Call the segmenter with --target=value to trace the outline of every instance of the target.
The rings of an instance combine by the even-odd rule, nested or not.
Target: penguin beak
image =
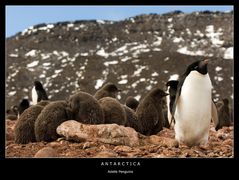
[[[165,96],[168,96],[169,94],[170,93],[165,93],[164,97]]]
[[[116,91],[120,92],[123,90],[119,89]]]

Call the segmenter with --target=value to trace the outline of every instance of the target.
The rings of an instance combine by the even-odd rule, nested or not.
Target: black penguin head
[[[169,95],[169,94],[158,88],[156,88],[151,91],[152,95],[158,98],[162,98],[168,95]]]
[[[110,92],[118,92],[122,90],[118,89],[116,85],[112,83],[108,83],[104,85],[103,89]]]
[[[29,101],[27,99],[23,99],[20,104],[21,106],[25,107],[29,107]]]
[[[167,88],[168,86],[173,89],[177,89],[177,88],[179,81],[177,80],[171,80],[166,83]]]
[[[197,61],[189,65],[186,71],[186,75],[187,75],[192,71],[196,71],[200,73],[201,74],[206,75],[208,72],[207,67],[208,61],[207,59],[205,60]]]
[[[139,103],[134,97],[130,96],[128,98],[127,96],[126,102],[126,106],[127,106],[133,109],[136,109],[139,104]]]
[[[34,85],[37,90],[42,89],[43,89],[43,87],[40,81],[34,81]]]
[[[223,101],[224,105],[228,106],[227,105],[229,104],[229,100],[226,98],[224,98]]]

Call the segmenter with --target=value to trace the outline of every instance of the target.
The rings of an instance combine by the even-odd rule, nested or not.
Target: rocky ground
[[[224,127],[216,132],[213,126],[211,126],[208,146],[202,147],[197,146],[190,148],[182,144],[178,145],[174,140],[174,131],[166,128],[164,129],[156,135],[154,135],[147,137],[140,135],[140,145],[135,147],[123,146],[121,145],[117,146],[100,142],[71,142],[60,138],[56,141],[48,143],[46,142],[38,142],[26,144],[15,144],[14,141],[14,131],[13,131],[16,121],[6,120],[6,137],[5,154],[6,158],[15,158],[50,157],[75,158],[110,157],[121,158],[125,157],[138,158],[163,158],[167,157],[172,158],[199,157],[206,158],[215,158],[217,157],[222,158],[226,157],[231,159],[233,156],[233,143],[234,139],[233,132],[233,126],[228,127]]]

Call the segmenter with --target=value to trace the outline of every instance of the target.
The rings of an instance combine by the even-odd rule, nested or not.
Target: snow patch
[[[145,82],[147,80],[144,78],[140,78],[139,82],[140,81],[141,82]]]
[[[190,51],[186,48],[189,48],[185,46],[186,47],[183,47],[177,50],[178,53],[179,51],[179,53],[193,56],[205,56],[205,51],[200,50],[196,51]]]
[[[147,89],[148,91],[152,89],[152,85],[150,85],[146,87],[146,91]]]
[[[210,42],[211,40],[212,44],[218,47],[222,45],[223,45],[224,41],[221,41],[219,36],[223,34],[219,28],[219,31],[215,32],[214,31],[214,26],[212,25],[208,25],[210,26],[206,26],[206,34],[205,34],[209,39],[210,37]]]
[[[200,30],[196,30],[196,33],[193,34],[196,36],[203,37],[204,36],[203,32],[202,34]]]
[[[140,76],[140,72],[141,74],[142,70],[146,68],[145,66],[140,66],[136,65],[136,69],[138,66],[138,69],[134,72],[133,76]]]
[[[111,40],[114,42],[117,41],[117,37],[115,37]]]
[[[67,25],[68,28],[73,27],[74,27],[74,24],[72,23],[68,24]]]
[[[132,58],[127,56],[123,58],[120,60],[123,62],[125,62],[131,59]]]
[[[96,52],[96,54],[103,57],[108,58],[109,54],[105,52],[105,51],[102,47],[100,50]]]
[[[37,52],[38,52],[38,51],[34,49],[30,51],[25,54],[26,57],[31,56],[31,57],[35,57]]]
[[[118,84],[125,84],[129,81],[126,79],[124,79],[120,81],[119,80]]]
[[[88,56],[90,54],[88,53],[82,53],[79,55],[84,56]]]
[[[43,66],[47,66],[51,65],[51,63],[43,63]]]
[[[16,91],[12,91],[7,94],[10,96],[12,96],[16,94]]]
[[[168,22],[172,22],[173,18],[168,18]]]
[[[172,75],[171,75],[168,81],[173,80],[178,80],[179,76],[178,74],[174,74]]]
[[[153,48],[153,51],[161,51],[161,49],[159,48]]]
[[[26,66],[29,68],[34,67],[38,65],[39,61],[34,61]]]
[[[234,48],[232,47],[230,47],[226,49],[224,53],[224,59],[233,59],[233,54]]]
[[[177,38],[179,37],[174,37],[173,40],[174,43],[179,43],[180,42],[185,40],[181,37]]]
[[[115,64],[118,64],[118,61],[107,61],[109,62],[104,62],[104,65],[107,66]]]
[[[101,24],[105,24],[105,21],[101,20],[97,20],[96,19],[97,23]]]
[[[123,79],[127,78],[129,76],[127,75],[121,75],[120,78]]]
[[[170,60],[169,59],[169,57],[167,57],[163,60],[166,61]]]
[[[41,78],[45,78],[46,77],[45,74],[42,74],[38,77]]]
[[[154,77],[156,76],[158,76],[160,75],[156,72],[155,72],[150,75]]]
[[[217,71],[221,71],[222,69],[223,68],[218,66],[214,69]]]
[[[58,69],[60,70],[56,70],[53,72],[57,74],[63,71],[63,69]]]
[[[142,96],[138,95],[134,97],[137,101],[139,101],[141,97]]]
[[[100,88],[100,86],[101,88],[104,82],[104,80],[100,79],[99,78],[96,82],[95,88],[96,90]]]
[[[160,46],[162,42],[162,37],[156,37],[157,40],[153,42],[153,44],[151,45],[156,46]]]
[[[9,57],[20,57],[18,56],[20,55],[11,53],[10,55],[9,53]]]
[[[134,23],[135,23],[135,22],[134,18],[130,18],[131,22]]]

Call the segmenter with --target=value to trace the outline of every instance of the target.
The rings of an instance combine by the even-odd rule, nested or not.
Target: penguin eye
[[[196,65],[194,69],[198,69],[198,65],[197,67]]]

